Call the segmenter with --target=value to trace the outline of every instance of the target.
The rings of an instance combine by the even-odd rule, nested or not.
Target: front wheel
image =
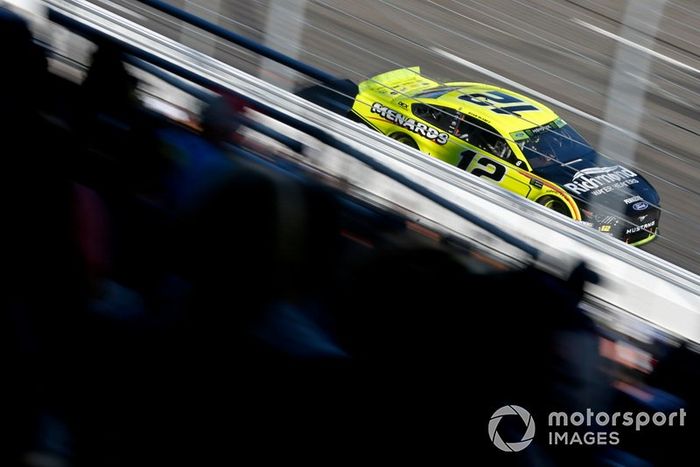
[[[546,196],[536,201],[540,204],[559,213],[571,218],[572,216],[570,210],[563,201],[558,198],[550,196]]]

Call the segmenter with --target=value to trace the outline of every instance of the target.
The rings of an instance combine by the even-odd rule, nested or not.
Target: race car
[[[440,83],[421,75],[419,67],[410,67],[384,73],[360,83],[349,117],[414,148],[449,163],[578,221],[585,222],[600,231],[637,246],[650,242],[656,237],[660,218],[659,195],[651,185],[635,171],[597,153],[578,132],[546,106],[520,94],[492,85],[470,82]]]

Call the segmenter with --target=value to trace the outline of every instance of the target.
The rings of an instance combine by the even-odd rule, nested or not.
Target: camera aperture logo
[[[662,412],[649,413],[645,412],[595,412],[589,408],[584,412],[553,412],[549,413],[547,426],[548,430],[546,443],[550,445],[616,445],[620,443],[620,436],[619,427],[626,427],[638,432],[648,426],[656,426],[683,427],[685,423],[686,412],[682,407],[677,411],[668,413]],[[527,448],[533,440],[535,435],[535,423],[533,418],[527,410],[517,405],[508,405],[500,408],[493,413],[488,425],[489,437],[494,446],[505,452],[518,452]],[[504,440],[498,430],[502,418],[507,416],[519,416],[524,426],[524,433],[519,441]]]
[[[488,428],[489,436],[494,445],[501,450],[507,452],[518,452],[528,447],[535,435],[535,421],[527,410],[517,405],[509,405],[500,408],[494,412],[489,422]],[[497,431],[499,423],[504,416],[511,416],[516,415],[520,416],[526,428],[521,440],[516,442],[505,442]]]

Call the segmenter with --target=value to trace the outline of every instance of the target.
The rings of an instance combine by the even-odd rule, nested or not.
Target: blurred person
[[[309,417],[317,415],[318,403],[323,397],[314,384],[324,378],[326,388],[341,370],[344,353],[336,344],[326,322],[328,315],[326,296],[337,266],[337,204],[331,193],[313,183],[306,183],[277,172],[243,164],[225,180],[211,188],[188,213],[184,238],[180,243],[191,247],[184,277],[192,286],[188,304],[186,340],[194,343],[191,370],[201,384],[198,394],[206,395],[196,413],[188,412],[193,425],[205,427],[193,435],[198,442],[211,445],[210,438],[217,440],[209,453],[213,458],[228,453],[232,442],[237,456],[259,455],[257,450],[268,444],[283,446],[303,450],[313,456],[304,441],[304,432],[294,432],[298,422],[310,427],[309,436],[314,436],[322,426],[314,426]],[[212,426],[208,420],[213,412],[229,421],[225,427]]]
[[[700,410],[700,354],[694,345],[683,342],[659,360],[651,374],[645,382],[649,386],[641,386],[638,391],[645,396],[642,400],[637,400],[637,406],[650,413],[657,411],[671,412],[683,408],[687,414],[684,426],[666,426],[661,429],[650,430],[648,435],[637,440],[641,452],[646,455],[657,465],[681,465],[694,456],[694,444],[700,433],[700,425],[695,414]]]
[[[75,106],[73,125],[86,153],[80,163],[86,175],[86,182],[100,192],[129,190],[142,198],[157,202],[162,189],[162,174],[168,164],[158,146],[157,131],[162,124],[160,116],[146,109],[138,97],[138,80],[129,73],[123,61],[123,53],[117,45],[106,40],[98,41],[85,77],[78,91],[78,98]]]
[[[531,412],[536,420],[545,420],[549,411],[565,409],[579,410],[596,397],[583,390],[585,386],[595,386],[602,377],[595,360],[597,353],[595,329],[577,307],[586,275],[577,270],[568,281],[555,279],[534,269],[490,274],[470,274],[456,258],[444,251],[420,248],[381,252],[359,270],[342,301],[341,343],[348,351],[359,371],[347,394],[345,417],[362,421],[363,429],[349,434],[358,450],[414,459],[450,459],[456,456],[475,460],[487,455],[498,465],[594,465],[596,450],[556,450],[537,437],[529,448],[518,456],[507,457],[495,449],[487,437],[487,421],[497,408],[510,404],[521,405]],[[531,302],[521,300],[525,296],[544,297]],[[382,435],[388,432],[395,434],[390,441]]]
[[[36,442],[48,413],[65,415],[68,409],[81,333],[81,321],[85,307],[85,281],[76,239],[73,211],[74,186],[67,173],[67,156],[74,150],[71,140],[45,118],[44,109],[52,89],[47,80],[47,63],[42,49],[35,44],[27,23],[15,14],[0,7],[0,50],[4,64],[0,79],[0,96],[4,106],[0,118],[0,133],[3,143],[2,169],[4,177],[1,187],[3,227],[0,237],[4,271],[0,309],[3,337],[3,380],[8,383],[2,400],[6,437],[0,457],[1,465],[17,465],[21,456],[32,449],[38,449],[62,459],[66,453],[56,451],[46,442]],[[63,425],[56,424],[43,431],[50,436],[65,436]]]
[[[0,39],[2,46],[4,66],[3,71],[0,75],[0,91],[3,97],[3,111],[0,118],[3,124],[0,131],[11,136],[16,130],[26,134],[23,130],[30,130],[35,122],[23,120],[37,118],[36,114],[46,96],[44,93],[47,85],[47,63],[45,55],[42,49],[34,43],[32,34],[26,21],[18,15],[0,5]]]
[[[239,130],[241,126],[243,112],[247,106],[243,99],[237,96],[230,94],[224,94],[211,99],[206,106],[201,115],[202,136],[209,141],[216,144],[236,143],[240,141],[240,135]]]
[[[176,212],[191,209],[205,193],[227,180],[231,176],[237,165],[231,154],[239,140],[240,116],[244,107],[242,102],[232,96],[217,96],[211,100],[202,112],[200,120],[202,129],[201,134],[174,126],[160,130],[158,134],[161,150],[169,163],[165,175],[165,187],[168,207]]]
[[[145,309],[149,294],[157,287],[168,267],[169,247],[166,241],[170,220],[167,203],[167,174],[171,164],[161,147],[158,133],[166,124],[160,116],[146,109],[137,97],[138,80],[129,73],[123,61],[123,53],[117,45],[107,41],[99,41],[85,78],[78,92],[79,97],[75,115],[74,127],[83,147],[83,157],[80,163],[85,187],[81,192],[80,212],[83,223],[91,227],[94,234],[91,243],[93,252],[100,251],[103,281],[100,293],[113,296],[94,304],[100,309],[117,311],[115,306],[121,303],[123,313],[129,314],[140,308]]]
[[[81,86],[81,106],[90,113],[104,112],[110,116],[128,119],[132,110],[140,104],[136,93],[138,80],[128,72],[123,62],[123,53],[117,45],[107,41],[101,41],[96,44],[96,49],[92,56],[89,68]]]

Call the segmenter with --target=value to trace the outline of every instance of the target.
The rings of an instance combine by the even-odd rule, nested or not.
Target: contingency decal
[[[387,120],[397,125],[407,129],[429,140],[434,141],[438,144],[443,145],[447,143],[449,138],[448,134],[437,130],[422,123],[417,122],[412,118],[410,118],[403,114],[388,108],[381,104],[375,102],[371,108],[371,113],[377,113]]]
[[[624,199],[624,203],[627,205],[634,203],[636,203],[644,200],[641,196],[637,195]]]
[[[583,169],[577,172],[573,177],[571,182],[563,185],[575,194],[581,194],[590,192],[595,196],[612,191],[617,188],[621,188],[638,183],[637,174],[629,169],[617,165],[609,167],[595,167]]]

